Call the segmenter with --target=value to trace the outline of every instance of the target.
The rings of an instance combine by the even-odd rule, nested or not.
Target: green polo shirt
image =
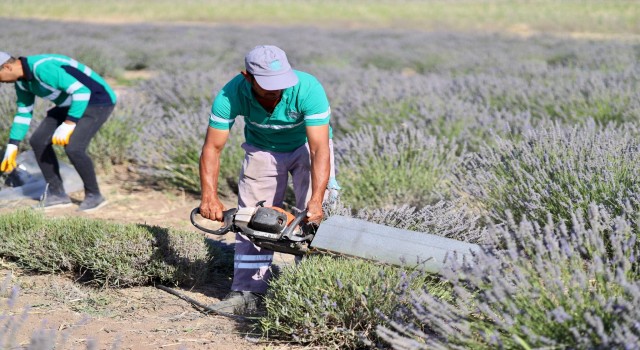
[[[14,83],[17,97],[17,111],[10,132],[10,142],[16,144],[24,138],[30,126],[36,96],[49,100],[59,107],[69,107],[67,119],[76,122],[82,117],[88,105],[112,105],[116,103],[116,95],[103,78],[87,66],[67,56],[54,54],[43,54],[20,58],[25,76]]]
[[[310,74],[294,70],[299,79],[298,85],[283,90],[281,101],[277,105],[272,113],[268,113],[255,98],[252,92],[251,84],[240,74],[227,83],[216,97],[213,103],[209,120],[209,127],[224,130],[229,130],[237,117],[243,117],[245,122],[245,136],[247,144],[266,150],[277,152],[290,152],[307,143],[306,126],[317,126],[329,124],[331,111],[324,89],[318,80]]]

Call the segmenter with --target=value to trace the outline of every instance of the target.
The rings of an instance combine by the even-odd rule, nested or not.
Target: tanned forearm
[[[200,159],[199,169],[201,188],[201,197],[203,202],[207,202],[217,197],[218,179],[220,167],[220,158],[221,152],[213,148],[203,147]]]
[[[330,159],[329,136],[329,126],[323,126],[307,127],[307,135],[310,154],[311,172],[311,197],[307,205],[307,217],[309,222],[314,222],[319,224],[323,218],[323,213],[322,204],[324,197],[330,174]]]
[[[209,128],[206,137],[202,150],[199,166],[201,189],[201,197],[200,212],[203,217],[213,220],[222,221],[222,213],[224,206],[219,199],[217,194],[218,186],[218,178],[220,170],[220,156],[228,137],[228,131]]]

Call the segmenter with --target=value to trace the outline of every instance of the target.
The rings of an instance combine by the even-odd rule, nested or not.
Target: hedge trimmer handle
[[[232,230],[233,226],[233,222],[234,216],[238,209],[234,208],[224,211],[223,212],[223,226],[217,230],[213,230],[205,228],[199,225],[195,220],[195,216],[200,213],[200,208],[198,207],[192,210],[190,217],[191,222],[194,226],[200,230],[211,234],[218,235],[223,235],[228,232]]]

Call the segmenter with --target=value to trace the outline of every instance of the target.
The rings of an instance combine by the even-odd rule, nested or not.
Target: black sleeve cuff
[[[80,118],[72,117],[73,116],[68,116],[67,115],[66,120],[71,121],[75,123],[77,123],[78,122]]]
[[[13,139],[9,139],[9,140],[8,144],[12,144],[18,146],[19,146],[19,145],[21,141],[20,141]]]

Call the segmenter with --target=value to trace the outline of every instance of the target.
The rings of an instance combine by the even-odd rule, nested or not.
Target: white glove
[[[330,203],[338,201],[340,194],[341,187],[340,186],[337,181],[335,177],[330,177],[327,187],[328,193],[328,198],[327,198]]]
[[[66,146],[69,142],[70,137],[74,130],[77,124],[71,124],[63,123],[58,126],[52,138],[52,143],[55,145]]]
[[[8,144],[1,164],[0,165],[0,171],[5,172],[11,172],[16,166],[16,159],[18,150],[18,146],[13,144]]]

